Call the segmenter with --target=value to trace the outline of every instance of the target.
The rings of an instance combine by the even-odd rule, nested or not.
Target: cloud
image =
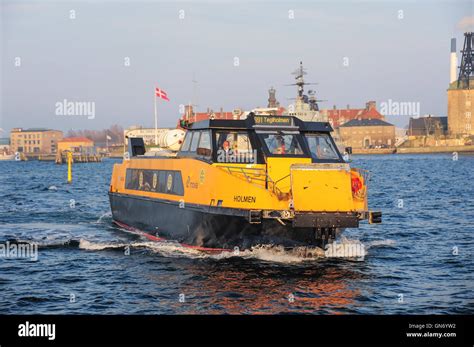
[[[457,26],[459,30],[464,31],[472,31],[474,28],[474,16],[465,16],[467,17],[463,17],[458,23]]]

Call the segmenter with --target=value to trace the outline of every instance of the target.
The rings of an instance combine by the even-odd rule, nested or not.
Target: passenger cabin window
[[[137,169],[127,169],[126,174],[126,179],[125,188],[127,189],[151,192],[184,196],[184,189],[181,172],[173,170],[159,170]]]
[[[297,134],[280,133],[274,134],[268,134],[262,133],[258,135],[263,142],[264,142],[270,154],[279,155],[303,155],[304,153],[299,142],[297,138]]]
[[[312,158],[318,160],[341,160],[340,155],[339,155],[331,138],[328,134],[306,134],[305,137],[306,137],[311,154]]]
[[[217,162],[232,163],[255,163],[257,158],[252,146],[248,133],[240,131],[216,131],[217,157]]]

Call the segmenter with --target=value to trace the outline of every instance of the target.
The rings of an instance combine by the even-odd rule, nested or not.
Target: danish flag
[[[156,96],[163,99],[167,101],[169,101],[169,98],[167,97],[167,93],[163,90],[159,88],[155,88],[155,96]]]

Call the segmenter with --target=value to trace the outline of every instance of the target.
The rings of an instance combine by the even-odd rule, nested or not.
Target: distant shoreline
[[[431,154],[442,153],[465,152],[474,152],[474,145],[468,145],[470,146],[463,145],[465,146],[448,146],[414,147],[409,147],[374,149],[353,149],[352,154],[355,155],[364,155],[368,154],[370,155],[393,154]]]

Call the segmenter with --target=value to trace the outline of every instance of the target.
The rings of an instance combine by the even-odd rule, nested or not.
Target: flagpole
[[[155,87],[154,94],[154,106],[155,124],[155,145],[158,145],[157,125],[157,110],[156,93],[156,89]]]

